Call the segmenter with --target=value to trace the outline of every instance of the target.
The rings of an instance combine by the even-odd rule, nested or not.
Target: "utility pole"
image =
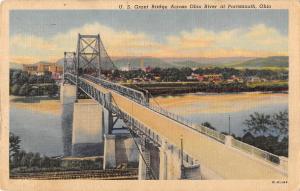
[[[231,135],[231,126],[230,122],[231,118],[229,114],[228,123],[228,127],[229,129],[228,134]]]
[[[181,134],[181,179],[185,179],[185,170],[183,162],[183,139]]]

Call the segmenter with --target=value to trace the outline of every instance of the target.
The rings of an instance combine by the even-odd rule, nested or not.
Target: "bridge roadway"
[[[219,176],[224,179],[286,179],[287,177],[283,172],[278,169],[278,166],[249,155],[241,151],[225,145],[188,127],[171,119],[144,106],[133,101],[126,97],[119,94],[113,90],[107,89],[86,79],[82,79],[104,93],[110,92],[116,105],[124,112],[128,113],[135,119],[142,123],[146,126],[150,128],[155,132],[165,138],[168,142],[173,144],[180,148],[180,138],[182,135],[184,151],[200,162],[201,169],[204,167],[210,169]]]

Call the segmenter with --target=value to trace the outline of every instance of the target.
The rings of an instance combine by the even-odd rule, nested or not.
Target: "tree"
[[[120,71],[118,70],[114,70],[112,74],[112,77],[115,78],[119,78],[120,76]]]
[[[22,149],[19,153],[18,158],[19,166],[26,166],[26,160],[25,162],[26,152],[23,150]]]
[[[288,119],[288,113],[286,109],[285,111],[281,111],[272,115],[272,116],[271,124],[276,132],[280,134],[282,138],[288,137],[288,124],[289,126]]]
[[[20,148],[20,144],[21,140],[19,136],[14,135],[13,133],[10,133],[9,140],[9,154],[10,158],[15,157],[16,157],[16,156],[19,152]]]
[[[24,96],[28,95],[29,85],[30,84],[24,83],[19,90],[18,95],[23,96]]]
[[[253,133],[253,135],[262,135],[266,133],[270,130],[271,118],[271,116],[269,115],[261,114],[257,112],[254,112],[256,113],[250,115],[250,119],[246,119],[244,123],[247,127],[247,129],[243,131]]]
[[[52,74],[51,72],[47,71],[45,71],[44,74],[44,83],[53,83]]]
[[[41,160],[40,153],[35,153],[32,159],[32,165],[36,167],[40,167],[41,165]]]
[[[30,75],[28,81],[29,84],[33,84],[37,83],[38,77],[35,75]]]
[[[9,166],[10,168],[14,168],[14,167],[18,166],[18,155],[20,148],[20,144],[21,140],[20,140],[19,136],[17,136],[12,133],[10,133],[9,138]]]
[[[44,156],[41,161],[41,163],[42,167],[47,168],[51,167],[50,166],[50,158],[46,156]]]
[[[205,122],[203,123],[202,124],[202,125],[210,129],[215,130],[215,129],[209,122]]]
[[[25,159],[25,166],[28,167],[32,167],[33,162],[33,158],[34,154],[31,152],[27,153],[26,152]]]
[[[181,67],[181,72],[186,76],[190,76],[192,74],[193,70],[191,68],[187,67],[183,67],[182,69]]]
[[[19,95],[19,91],[21,87],[22,86],[18,84],[14,84],[11,88],[11,94],[15,95]]]
[[[25,83],[27,83],[29,78],[29,74],[27,72],[24,71],[20,72],[20,73],[17,79],[17,84],[22,85]]]
[[[288,112],[286,111],[280,111],[280,112],[269,115],[261,114],[257,112],[254,112],[256,113],[250,115],[250,119],[245,120],[244,124],[247,126],[247,129],[243,131],[252,133],[254,135],[265,135],[270,136],[268,135],[276,136],[281,139],[289,137],[288,136]]]

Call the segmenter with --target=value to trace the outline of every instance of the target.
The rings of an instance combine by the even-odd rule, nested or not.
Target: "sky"
[[[33,63],[43,60],[53,62],[63,57],[64,51],[75,51],[78,33],[85,34],[99,34],[109,55],[113,57],[125,57],[129,56],[146,57],[182,57],[187,58],[210,57],[262,57],[284,55],[288,55],[288,10],[163,10],[132,11],[120,10],[12,10],[10,14],[10,58],[11,62],[26,64]]]

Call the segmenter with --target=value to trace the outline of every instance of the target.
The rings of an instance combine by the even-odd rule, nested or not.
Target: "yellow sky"
[[[85,34],[100,34],[108,53],[112,57],[140,56],[159,57],[237,57],[261,57],[287,55],[288,40],[287,36],[283,35],[274,28],[261,24],[254,25],[247,28],[238,28],[216,32],[201,28],[196,28],[191,31],[183,31],[176,35],[171,35],[167,36],[161,41],[157,41],[148,34],[141,32],[132,32],[124,30],[119,30],[94,22],[67,31],[63,33],[59,33],[49,38],[45,38],[28,34],[18,34],[10,37],[10,58],[11,62],[26,64],[37,62],[42,60],[54,62],[63,57],[63,51],[74,51],[76,47],[77,37],[78,33]]]

